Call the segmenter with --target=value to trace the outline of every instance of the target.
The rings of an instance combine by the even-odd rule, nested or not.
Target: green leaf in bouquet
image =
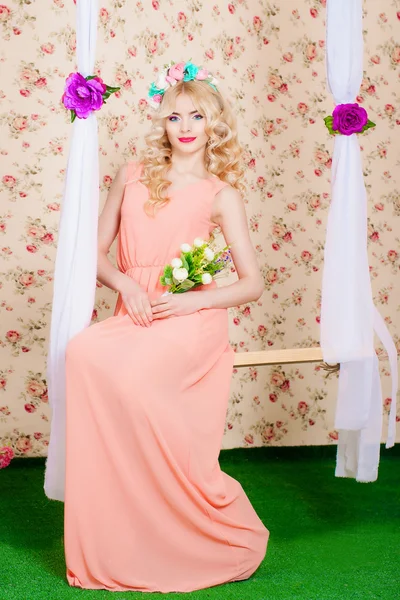
[[[201,285],[202,283],[202,274],[196,274],[190,279],[197,285]]]
[[[193,255],[188,255],[187,254],[186,259],[188,274],[189,274],[188,277],[190,280],[195,271],[194,264],[194,260],[192,256]]]
[[[196,284],[188,279],[179,284],[180,290],[179,290],[180,292],[187,291],[192,288]]]
[[[181,256],[182,264],[183,262],[182,267],[184,268],[188,271],[189,271],[189,267],[188,260],[189,256],[187,255],[182,254]]]
[[[166,265],[164,269],[164,276],[167,277],[171,278],[172,277],[173,269],[171,265]]]

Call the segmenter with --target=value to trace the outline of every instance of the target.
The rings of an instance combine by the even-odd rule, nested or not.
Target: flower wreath
[[[216,85],[218,81],[208,70],[197,66],[189,61],[185,63],[183,62],[176,63],[172,61],[164,66],[163,70],[159,74],[157,80],[151,83],[148,94],[148,100],[151,107],[155,109],[159,107],[165,92],[168,88],[173,86],[180,80],[186,81],[195,80],[204,81],[210,85],[213,89],[217,91]]]

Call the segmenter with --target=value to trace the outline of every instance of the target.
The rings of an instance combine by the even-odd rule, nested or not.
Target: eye
[[[173,115],[168,118],[169,121],[175,122],[175,119],[178,119],[178,117],[174,115]],[[197,118],[195,119],[198,120],[197,117],[199,117],[199,119],[203,119],[203,116],[199,114],[197,114],[193,116]]]

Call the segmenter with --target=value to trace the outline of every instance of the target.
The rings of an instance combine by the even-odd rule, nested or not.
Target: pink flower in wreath
[[[181,62],[171,66],[168,71],[168,75],[178,81],[183,79],[184,77],[184,71],[185,63]]]
[[[200,80],[208,79],[206,78],[209,76],[209,72],[205,69],[200,69],[197,73],[195,79]]]

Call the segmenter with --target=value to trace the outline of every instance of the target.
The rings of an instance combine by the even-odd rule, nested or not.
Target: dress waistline
[[[125,273],[128,273],[133,270],[141,268],[141,269],[146,268],[162,268],[168,263],[162,263],[164,264],[160,264],[142,265],[134,265],[125,270]]]

